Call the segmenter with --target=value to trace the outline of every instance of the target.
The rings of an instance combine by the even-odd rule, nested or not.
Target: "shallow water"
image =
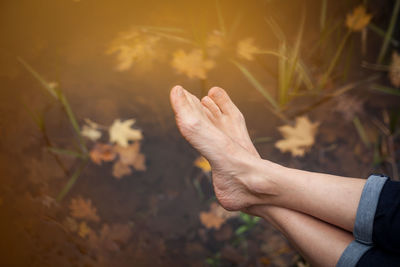
[[[245,116],[252,138],[268,136],[275,140],[280,138],[275,128],[283,123],[265,107],[265,100],[254,90],[229,61],[217,59],[217,67],[208,73],[205,82],[177,73],[171,66],[170,59],[173,52],[178,49],[191,50],[191,45],[169,40],[162,43],[153,63],[141,62],[122,72],[116,71],[116,56],[107,54],[106,50],[118,35],[136,25],[146,25],[182,28],[192,36],[203,36],[219,27],[215,1],[116,1],[43,1],[11,1],[1,3],[2,35],[0,77],[1,88],[0,93],[0,162],[1,176],[0,193],[1,235],[0,248],[2,265],[59,266],[203,266],[207,258],[215,257],[219,253],[223,265],[258,266],[288,266],[295,263],[298,256],[285,240],[265,222],[260,223],[242,240],[237,240],[232,232],[242,224],[239,218],[230,219],[220,230],[208,230],[199,220],[200,212],[208,210],[213,198],[212,188],[206,175],[193,165],[193,161],[199,156],[180,135],[175,125],[168,98],[169,89],[176,84],[181,84],[200,97],[206,88],[215,85],[226,88]],[[69,179],[46,148],[47,144],[23,105],[44,115],[48,137],[55,146],[72,149],[74,134],[64,113],[55,100],[40,88],[40,84],[17,62],[16,57],[21,57],[49,81],[56,81],[67,97],[80,125],[88,118],[103,125],[111,125],[115,119],[136,118],[136,126],[143,130],[142,152],[146,158],[147,171],[134,173],[118,180],[112,176],[112,163],[95,164],[89,163],[72,189],[60,204],[53,201]],[[256,145],[261,154],[274,161],[294,167],[358,177],[365,176],[369,171],[370,162],[362,156],[354,157],[353,148],[359,139],[351,123],[345,123],[332,112],[329,106],[311,114],[314,120],[324,120],[318,140],[319,145],[304,158],[294,159],[277,151],[271,142]],[[263,20],[265,16],[274,15],[289,37],[296,33],[300,16],[300,3],[295,1],[266,1],[236,2],[222,1],[221,8],[227,28],[241,17],[231,43],[251,36],[260,47],[276,47],[277,41]],[[69,207],[71,200],[80,196],[93,202],[100,220],[86,223],[99,239],[80,236],[66,227],[65,221],[70,215]],[[261,81],[273,88],[276,84],[274,69],[276,61],[272,59],[259,65],[268,71],[262,70],[254,63],[254,68]],[[312,43],[318,30],[315,26],[318,21],[316,5],[311,2],[307,5],[307,30],[304,42]],[[67,157],[60,157],[69,175],[78,166],[77,161]],[[335,11],[345,9],[348,4],[337,4]],[[332,137],[336,146],[332,150]]]

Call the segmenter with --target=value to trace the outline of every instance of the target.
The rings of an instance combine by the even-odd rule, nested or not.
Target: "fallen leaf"
[[[124,162],[118,161],[113,165],[113,171],[112,173],[115,178],[120,179],[124,176],[128,175],[132,173],[132,170],[130,166],[123,163]]]
[[[98,129],[93,126],[95,125],[83,125],[81,132],[82,136],[83,136],[91,140],[92,141],[97,141],[100,137],[101,139],[102,133]]]
[[[194,165],[199,168],[205,173],[209,173],[211,171],[211,167],[207,159],[202,156],[200,156],[194,161]]]
[[[159,36],[152,35],[144,32],[136,28],[132,28],[131,30],[124,32],[120,33],[118,37],[114,39],[109,48],[106,52],[108,54],[116,54],[118,64],[116,68],[117,71],[124,71],[130,69],[134,63],[142,63],[148,64],[156,59],[160,58],[159,48],[158,44],[161,39]]]
[[[89,234],[89,242],[94,249],[99,251],[104,250],[112,251],[116,251],[120,250],[120,245],[127,243],[132,234],[131,227],[129,224],[119,224],[117,223],[110,226],[107,224],[103,224],[102,228],[100,231],[99,235],[93,232]]]
[[[119,155],[119,159],[123,164],[131,166],[137,170],[142,171],[146,171],[145,158],[144,154],[140,153],[140,143],[137,141],[127,147],[115,146],[115,150],[118,154]]]
[[[352,13],[347,14],[346,19],[346,24],[347,28],[353,31],[360,31],[364,29],[369,23],[372,18],[371,14],[366,13],[366,9],[364,5],[360,5],[355,8],[354,9]]]
[[[254,43],[254,39],[252,38],[247,38],[240,41],[239,42],[237,46],[237,53],[239,57],[250,61],[254,60],[254,55],[260,52],[260,50]]]
[[[83,238],[84,238],[89,235],[90,231],[91,233],[91,228],[87,225],[85,221],[84,221],[79,224],[79,226],[78,235]]]
[[[208,49],[207,48],[208,55],[212,56],[213,57],[218,55],[224,47],[225,45],[225,40],[224,36],[220,31],[216,30],[209,34],[206,40],[206,45]]]
[[[389,77],[392,85],[399,89],[400,85],[400,56],[395,50],[392,55],[392,60],[389,69]]]
[[[171,64],[178,72],[186,75],[190,78],[194,78],[205,79],[206,77],[206,73],[215,66],[215,62],[209,59],[206,59],[204,54],[201,49],[194,49],[189,53],[184,52],[186,51],[180,50],[176,51],[173,55],[173,58]]]
[[[219,229],[225,222],[227,220],[230,218],[239,216],[239,212],[231,212],[226,210],[217,203],[213,202],[210,206],[210,211],[206,212],[201,212],[200,215],[200,220],[203,225],[208,229],[212,228]]]
[[[280,140],[275,143],[275,147],[279,149],[283,153],[287,152],[291,152],[292,156],[304,156],[305,152],[314,144],[315,140],[315,136],[317,132],[319,124],[318,122],[312,123],[306,116],[296,117],[296,123],[294,127],[289,125],[282,126],[278,128],[282,135],[283,135],[284,139]]]
[[[73,232],[77,232],[78,228],[78,224],[76,220],[74,218],[67,216],[64,221],[63,224],[66,228],[68,231]]]
[[[104,161],[106,162],[113,161],[117,155],[114,149],[114,147],[108,144],[98,143],[96,143],[94,147],[92,149],[89,154],[92,161],[97,164],[99,165]]]
[[[135,123],[135,119],[124,120],[122,123],[120,119],[116,119],[113,123],[109,130],[110,140],[111,143],[115,143],[123,147],[127,147],[129,143],[129,141],[138,141],[142,139],[143,137],[141,131],[137,129],[133,129],[131,128]]]
[[[71,216],[80,219],[85,219],[91,221],[97,222],[101,220],[97,214],[97,210],[92,204],[91,200],[89,199],[86,200],[79,196],[80,197],[74,198],[72,199],[70,204],[69,207],[71,212]]]

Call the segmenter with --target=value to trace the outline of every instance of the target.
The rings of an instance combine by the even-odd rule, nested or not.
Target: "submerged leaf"
[[[227,220],[230,218],[239,216],[239,212],[231,212],[226,210],[217,203],[213,202],[210,206],[210,211],[206,212],[201,212],[200,215],[200,220],[203,225],[207,228],[212,228],[219,229],[225,222]]]
[[[78,235],[83,238],[84,238],[89,235],[92,230],[91,229],[87,224],[85,221],[84,221],[79,224],[79,226]]]
[[[211,167],[207,159],[202,156],[200,156],[194,161],[194,165],[199,168],[205,173],[209,173],[211,171]]]
[[[369,23],[372,18],[371,14],[366,13],[366,9],[364,5],[359,5],[354,9],[352,13],[347,14],[346,21],[346,25],[350,30],[355,31],[360,31],[364,29]]]
[[[294,127],[289,125],[282,126],[278,128],[282,135],[283,135],[284,139],[280,140],[275,143],[275,147],[279,149],[282,152],[291,152],[292,156],[304,156],[305,152],[313,145],[315,141],[315,137],[319,124],[318,122],[312,123],[306,116],[296,117],[296,124]]]
[[[145,171],[146,169],[145,162],[145,158],[144,154],[140,153],[140,143],[138,142],[134,142],[134,143],[130,145],[127,147],[115,146],[115,149],[119,156],[119,159],[123,164],[131,166],[137,170],[141,171]]]
[[[392,85],[399,89],[400,85],[400,55],[396,52],[394,51],[392,55],[392,60],[389,69],[389,77]]]
[[[118,251],[121,245],[127,243],[132,234],[131,227],[129,224],[117,224],[119,223],[110,225],[104,223],[102,227],[98,236],[95,232],[90,233],[89,239],[89,243],[90,243],[93,249],[100,251],[106,250],[107,251]]]
[[[239,42],[237,46],[237,53],[239,57],[250,61],[254,60],[254,55],[260,52],[260,50],[254,43],[254,39],[252,38],[247,38],[240,41]]]
[[[209,59],[206,59],[204,54],[201,49],[194,49],[189,53],[184,52],[186,51],[180,50],[176,51],[173,55],[173,58],[171,63],[174,68],[180,73],[186,74],[189,78],[193,78],[206,79],[206,73],[215,66],[215,62]]]
[[[129,143],[129,141],[137,141],[142,139],[143,138],[141,130],[130,128],[136,123],[135,119],[129,119],[122,122],[120,119],[115,119],[109,130],[110,140],[111,143],[115,143],[123,147],[127,147]]]
[[[114,147],[108,144],[98,143],[96,143],[92,150],[91,150],[89,154],[92,161],[97,164],[100,165],[103,161],[108,162],[114,160],[116,156],[116,152],[114,149]]]
[[[91,200],[89,199],[86,200],[79,196],[80,197],[74,198],[72,199],[70,204],[69,207],[71,212],[71,216],[80,219],[85,219],[91,221],[97,222],[101,220],[97,214],[97,210],[92,204]]]

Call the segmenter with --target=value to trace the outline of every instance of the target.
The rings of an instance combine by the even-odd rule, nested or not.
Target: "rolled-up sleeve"
[[[358,241],[352,241],[346,248],[342,254],[337,264],[335,265],[338,267],[353,267],[357,266],[358,262],[367,251],[373,247],[357,242]]]
[[[367,245],[373,245],[373,235],[374,221],[375,215],[379,200],[382,189],[388,179],[388,177],[381,175],[371,175],[367,180],[362,193],[357,211],[356,216],[354,227],[353,234],[356,240],[361,243]]]

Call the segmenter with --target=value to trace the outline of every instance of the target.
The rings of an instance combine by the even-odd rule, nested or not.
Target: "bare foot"
[[[209,160],[212,168],[213,183],[215,193],[221,205],[228,210],[237,210],[244,209],[252,205],[263,203],[259,196],[249,189],[253,184],[258,184],[258,180],[262,179],[262,173],[260,173],[257,163],[259,159],[245,149],[216,126],[216,125],[210,118],[209,109],[204,106],[200,103],[199,99],[185,90],[180,86],[175,86],[171,91],[170,98],[173,109],[175,113],[177,125],[182,134],[190,144]]]
[[[206,113],[215,126],[222,131],[240,145],[245,148],[248,152],[257,157],[260,158],[259,154],[253,144],[249,136],[244,117],[240,111],[232,101],[226,92],[222,88],[214,87],[209,90],[208,95],[202,98],[201,103],[207,108]]]

